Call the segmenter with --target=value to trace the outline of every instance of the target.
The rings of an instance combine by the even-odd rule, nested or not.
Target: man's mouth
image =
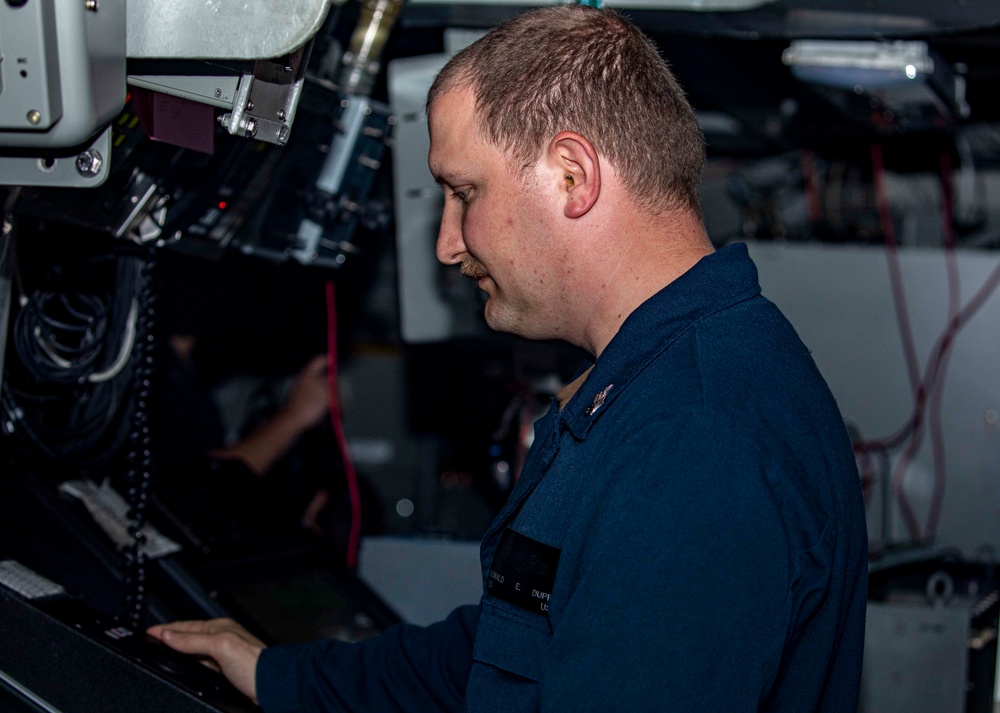
[[[463,276],[478,280],[488,276],[488,272],[483,264],[475,258],[471,257],[467,257],[461,264],[461,273]]]

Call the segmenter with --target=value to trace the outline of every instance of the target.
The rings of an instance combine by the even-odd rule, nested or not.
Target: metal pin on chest
[[[596,394],[591,405],[585,410],[585,415],[589,416],[593,416],[603,405],[609,392],[610,392],[614,385],[610,383],[609,385]]]

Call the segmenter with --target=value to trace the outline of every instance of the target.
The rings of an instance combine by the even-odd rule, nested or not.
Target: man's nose
[[[462,234],[460,216],[446,204],[443,210],[436,246],[436,256],[439,261],[447,265],[458,264],[463,260],[467,253]]]

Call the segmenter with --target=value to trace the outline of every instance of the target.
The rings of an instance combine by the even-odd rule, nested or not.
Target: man
[[[447,194],[436,255],[476,281],[488,297],[484,313],[491,327],[533,338],[560,338],[590,351],[595,363],[562,392],[536,428],[536,437],[517,487],[482,542],[484,599],[427,629],[403,625],[358,646],[331,642],[264,649],[230,621],[155,627],[153,633],[179,649],[209,655],[268,711],[331,710],[605,711],[614,710],[849,712],[857,707],[866,596],[866,538],[859,482],[848,438],[831,395],[790,325],[759,293],[755,269],[742,245],[714,252],[701,223],[697,197],[704,149],[692,110],[652,44],[618,14],[580,6],[561,6],[522,15],[455,56],[429,91],[430,168]]]

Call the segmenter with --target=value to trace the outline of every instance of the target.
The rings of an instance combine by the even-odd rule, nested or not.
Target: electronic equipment
[[[255,532],[250,524],[240,523],[237,512],[213,509],[219,532],[207,532],[209,512],[182,508],[181,494],[171,499],[169,490],[155,495],[148,517],[158,528],[183,546],[180,552],[146,560],[146,625],[178,619],[235,618],[268,644],[328,638],[360,641],[399,621],[398,615],[338,560],[336,554],[313,539],[277,527]],[[128,576],[119,550],[99,526],[81,501],[67,496],[44,478],[32,474],[16,461],[3,463],[4,477],[0,481],[0,553],[63,585],[75,600],[106,617],[121,611]],[[188,500],[198,500],[199,492],[193,491]]]
[[[233,240],[234,249],[278,262],[293,260],[304,264],[338,269],[358,248],[353,241],[356,230],[363,226],[370,229],[382,227],[388,220],[388,205],[369,199],[395,120],[387,105],[363,96],[349,95],[326,88],[310,86],[303,97],[296,137],[281,151],[265,191],[249,191],[254,212],[250,214],[245,227]],[[195,236],[202,230],[209,239],[226,239],[220,226],[202,224],[189,227],[186,235]],[[250,188],[261,184],[256,176]],[[221,195],[216,207],[226,200]],[[221,220],[225,212],[216,210]]]
[[[998,614],[1000,610],[1000,593],[992,562],[979,563],[944,558],[911,562],[871,573],[869,585],[863,677],[859,713],[992,713],[997,661]]]
[[[113,148],[111,122],[126,103],[126,84],[155,92],[148,106],[151,132],[183,141],[192,136],[210,141],[219,109],[219,122],[232,135],[283,145],[288,141],[313,40],[331,8],[328,0],[284,0],[255,5],[209,4],[193,1],[100,3],[95,0],[9,0],[0,5],[0,44],[5,60],[0,67],[0,185],[63,187],[97,187],[109,178]]]
[[[354,642],[366,639],[379,633],[391,624],[400,622],[399,617],[364,583],[345,568],[330,564],[329,560],[320,560],[309,547],[298,550],[264,553],[244,559],[204,564],[196,569],[199,579],[210,586],[213,596],[235,614],[239,621],[269,642],[290,643],[326,639]]]
[[[48,713],[139,711],[151,713],[198,713],[203,712],[248,713],[259,709],[232,687],[222,676],[209,670],[194,658],[180,654],[164,645],[105,616],[67,595],[62,587],[13,560],[0,561],[0,680],[8,696]]]
[[[838,110],[861,121],[871,121],[881,129],[903,132],[923,131],[969,117],[970,108],[966,100],[965,79],[934,53],[925,41],[862,41],[801,39],[792,41],[781,57],[794,76],[824,95]]]
[[[152,7],[130,21],[129,102],[123,94],[99,138],[100,146],[39,159],[21,156],[9,144],[23,139],[0,130],[0,185],[19,185],[9,210],[14,215],[62,221],[137,242],[154,244],[214,258],[229,249],[279,262],[290,260],[336,269],[358,250],[353,241],[357,228],[379,229],[389,222],[389,204],[370,197],[395,120],[388,106],[365,95],[378,69],[378,54],[398,11],[398,3],[364,5],[352,48],[343,58],[344,88],[314,72],[306,76],[311,65],[328,66],[339,45],[330,38],[337,22],[322,25],[326,14],[315,16],[316,2],[287,0],[296,31],[288,31],[285,14],[273,40],[285,53],[269,59],[255,59],[249,47],[230,39],[197,49],[188,36],[167,55],[162,43],[154,41],[164,26],[190,25],[199,16],[210,27],[219,18],[201,16],[199,7],[183,22]],[[261,30],[271,9],[239,16],[239,21]],[[310,65],[311,49],[318,29],[331,48]],[[149,32],[139,32],[137,24],[165,22]],[[35,176],[36,167],[45,164],[45,173]],[[43,10],[41,0],[31,2]]]
[[[125,3],[65,0],[24,0],[0,3],[0,46],[5,61],[0,62],[0,145],[0,184],[97,186],[107,178],[106,162],[110,159],[110,131],[106,126],[124,105],[126,92],[126,26]]]
[[[398,254],[401,329],[403,338],[409,343],[423,343],[458,337],[481,336],[489,332],[482,315],[482,302],[475,283],[460,276],[457,270],[444,268],[435,258],[434,244],[439,230],[443,196],[427,165],[429,141],[425,104],[427,91],[437,73],[449,59],[448,53],[393,60],[388,69],[390,100],[399,118],[396,134],[396,146],[393,152],[394,202],[396,209],[396,243]]]
[[[12,280],[14,264],[14,223],[0,216],[0,387],[2,387],[9,319],[12,296]]]

